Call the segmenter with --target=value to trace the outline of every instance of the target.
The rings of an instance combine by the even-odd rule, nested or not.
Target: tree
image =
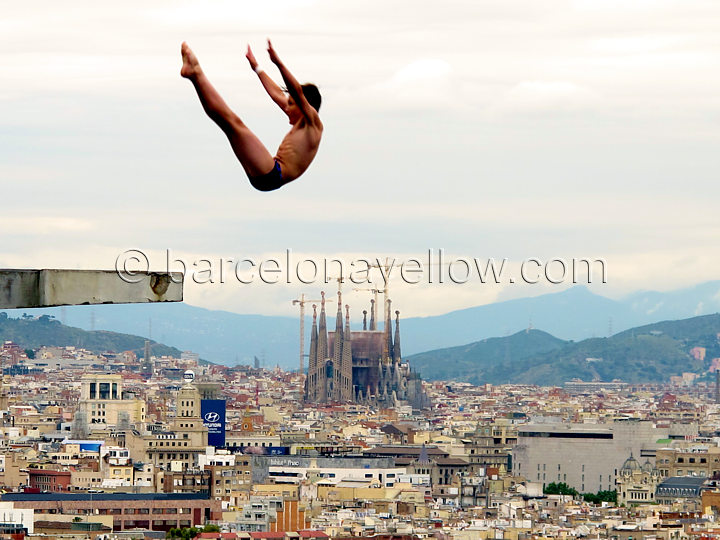
[[[615,504],[617,503],[617,490],[602,490],[595,494],[591,493],[586,493],[582,494],[584,500],[593,504],[600,504],[603,502],[609,502]]]
[[[553,494],[570,495],[574,497],[578,496],[578,491],[563,482],[558,483],[552,482],[545,487],[544,492],[546,494]]]
[[[185,527],[181,528],[172,528],[166,533],[166,538],[173,539],[191,540],[197,536],[200,532],[220,532],[220,527],[213,524],[208,524],[201,528],[192,527],[188,528]]]
[[[35,359],[35,351],[32,349],[25,349],[24,352],[28,359]]]

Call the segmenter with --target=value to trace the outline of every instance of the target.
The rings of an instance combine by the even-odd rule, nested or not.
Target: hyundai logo
[[[204,418],[206,422],[212,423],[220,421],[220,417],[219,413],[215,412],[209,412],[205,414]]]

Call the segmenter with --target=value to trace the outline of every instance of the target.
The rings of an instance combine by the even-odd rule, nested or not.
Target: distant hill
[[[430,317],[411,317],[410,307],[394,304],[401,312],[402,351],[406,355],[502,336],[509,336],[531,324],[561,339],[578,341],[594,337],[600,337],[662,320],[680,319],[720,312],[720,280],[670,292],[638,292],[619,300],[605,298],[581,286],[534,297],[517,299],[479,306]],[[58,308],[6,311],[13,317],[19,317],[25,312],[35,315],[50,314],[70,325],[88,330],[95,328],[149,337],[183,350],[192,350],[206,359],[226,365],[252,364],[255,355],[268,367],[277,365],[293,369],[298,363],[299,319],[294,316],[285,317],[242,314],[206,309],[181,303],[73,306]],[[369,308],[369,296],[367,305],[351,305],[351,324],[354,330],[361,326],[361,310]],[[307,316],[305,325],[308,344],[311,319]]]
[[[86,349],[95,353],[133,351],[139,357],[143,357],[146,338],[137,336],[106,331],[87,331],[77,328],[66,326],[47,315],[41,316],[37,319],[28,317],[24,318],[10,318],[4,313],[0,313],[0,341],[12,341],[25,349],[34,349],[44,346],[56,346],[60,347],[71,346]],[[157,356],[168,355],[179,358],[181,350],[151,341],[150,348],[151,354]]]
[[[676,321],[665,321],[627,330],[608,338],[591,338],[576,343],[563,341],[536,330],[518,333],[508,337],[481,341],[461,347],[447,348],[407,357],[411,365],[426,379],[457,380],[476,384],[525,383],[543,385],[559,385],[571,379],[610,381],[616,379],[628,382],[663,382],[686,371],[706,375],[712,359],[720,357],[720,315],[715,314]],[[689,352],[695,347],[706,348],[705,360],[696,360]]]
[[[488,382],[496,382],[504,378],[504,374],[497,372],[503,370],[504,365],[551,351],[556,351],[568,343],[540,330],[524,330],[507,337],[491,338],[465,345],[426,352],[411,356],[407,358],[413,368],[421,373],[424,379],[460,380],[477,384]]]
[[[294,368],[298,362],[298,350],[299,318],[240,314],[216,310],[210,310],[182,303],[149,303],[145,304],[119,304],[71,306],[56,308],[6,310],[11,316],[18,317],[25,313],[37,316],[44,313],[65,320],[66,324],[84,329],[97,328],[135,335],[147,336],[180,349],[193,351],[206,360],[226,365],[246,364],[253,365],[255,355],[268,367],[280,366]],[[309,319],[305,328],[311,328]]]

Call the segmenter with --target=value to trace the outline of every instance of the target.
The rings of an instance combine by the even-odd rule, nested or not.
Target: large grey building
[[[513,473],[544,485],[563,482],[583,493],[593,493],[603,490],[614,490],[617,472],[629,456],[654,458],[656,450],[661,446],[657,441],[675,436],[697,435],[697,424],[680,424],[669,427],[657,427],[654,423],[646,421],[617,421],[605,424],[563,424],[527,425],[519,428],[517,445],[513,448]]]

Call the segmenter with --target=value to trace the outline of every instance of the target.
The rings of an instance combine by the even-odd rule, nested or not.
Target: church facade
[[[393,335],[391,321],[391,302],[387,299],[384,330],[377,330],[376,303],[372,301],[369,326],[367,322],[367,311],[363,312],[363,329],[359,331],[350,331],[349,305],[344,307],[346,311],[343,319],[341,294],[338,292],[338,307],[334,332],[329,332],[327,326],[324,293],[318,318],[317,307],[313,305],[313,314],[308,367],[305,389],[305,400],[310,403],[357,403],[380,407],[389,407],[409,405],[416,409],[428,406],[428,399],[424,392],[419,375],[411,370],[408,363],[402,361],[400,343],[399,314],[396,310],[395,330]]]

